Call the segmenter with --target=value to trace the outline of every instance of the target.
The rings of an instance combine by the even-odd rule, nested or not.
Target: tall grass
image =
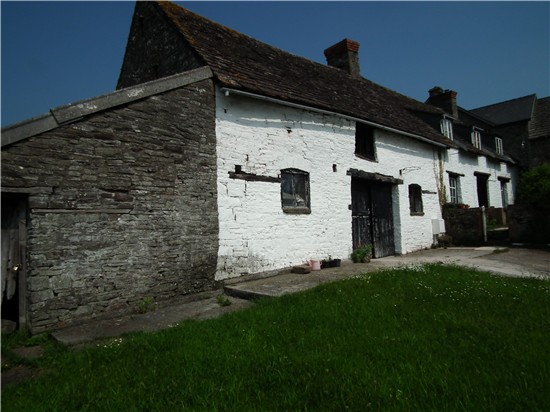
[[[46,361],[49,372],[38,380],[2,390],[2,405],[5,411],[104,411],[117,410],[132,411],[205,410],[209,411],[352,410],[471,411],[533,411],[550,409],[550,285],[548,281],[497,277],[458,267],[430,265],[376,273],[318,287],[307,292],[259,302],[251,309],[206,321],[190,321],[158,333],[129,335],[80,352],[70,351]]]

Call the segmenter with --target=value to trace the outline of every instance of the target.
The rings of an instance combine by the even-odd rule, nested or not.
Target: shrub
[[[541,207],[549,207],[550,203],[550,163],[545,163],[523,173],[520,179],[517,190],[517,203]]]
[[[351,255],[351,258],[354,263],[359,263],[364,262],[365,258],[370,258],[371,256],[372,248],[373,248],[372,244],[367,244],[369,245],[364,245],[359,247],[359,248],[354,249]]]

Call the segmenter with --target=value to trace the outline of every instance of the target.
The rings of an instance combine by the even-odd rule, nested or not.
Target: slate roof
[[[170,2],[156,2],[187,42],[201,57],[212,70],[215,76],[222,86],[250,92],[294,103],[298,103],[355,117],[426,138],[431,141],[449,146],[455,146],[453,142],[416,116],[414,112],[437,114],[443,114],[442,110],[415,100],[383,87],[363,78],[355,79],[342,70],[308,60],[273,47],[198,15]]]
[[[526,96],[470,110],[473,114],[487,120],[495,125],[499,125],[511,123],[519,121],[528,120],[533,116],[533,112],[536,99],[536,94]]]
[[[550,137],[550,97],[545,97],[547,98],[538,99],[536,103],[535,112],[532,126],[530,136],[531,139],[543,137]]]

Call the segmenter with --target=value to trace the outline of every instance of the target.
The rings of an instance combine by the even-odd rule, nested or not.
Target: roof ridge
[[[210,67],[217,82],[220,86],[248,92],[280,100],[326,110],[361,119],[386,127],[390,126],[405,133],[423,136],[434,142],[452,145],[438,130],[415,114],[424,113],[440,116],[441,111],[420,101],[378,84],[364,77],[354,78],[343,70],[288,52],[230,28],[186,9],[180,5],[165,1],[156,1],[153,6],[164,17],[189,48]]]
[[[487,105],[468,110],[473,111],[485,109],[495,106],[496,106],[513,102],[518,100],[530,98],[532,97],[536,98],[536,94],[532,92],[532,94],[527,95],[507,100]]]

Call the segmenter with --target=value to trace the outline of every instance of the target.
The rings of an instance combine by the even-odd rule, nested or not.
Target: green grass
[[[304,293],[259,302],[253,308],[208,321],[191,321],[158,333],[129,335],[82,351],[56,352],[43,360],[47,373],[40,378],[2,391],[2,405],[5,411],[172,411],[176,410],[235,411],[327,410],[468,411],[525,411],[550,410],[550,285],[548,281],[498,277],[458,267],[430,265],[369,274],[345,281],[324,285]]]

